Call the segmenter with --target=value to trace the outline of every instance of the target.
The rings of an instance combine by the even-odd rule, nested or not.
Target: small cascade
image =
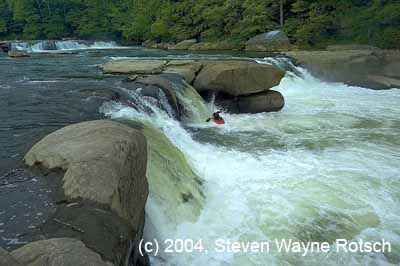
[[[56,41],[55,44],[57,48],[57,50],[76,50],[88,48],[85,46],[87,45],[81,44],[77,41],[70,40],[68,41]]]
[[[185,81],[183,81],[183,89],[177,92],[177,96],[185,111],[184,120],[193,123],[200,123],[205,121],[210,115],[210,111],[203,99],[195,89],[189,84]]]
[[[14,42],[12,43],[11,44],[11,50],[18,51],[32,51],[31,46],[28,42]]]
[[[46,40],[39,41],[17,41],[11,42],[11,50],[17,51],[34,52],[58,51],[71,50],[97,49],[110,49],[121,48],[113,41],[96,41],[94,42],[78,40],[64,40],[60,41]]]
[[[202,190],[203,181],[196,173],[181,150],[167,137],[166,131],[185,132],[177,120],[165,94],[159,95],[158,99],[142,95],[141,88],[133,89],[120,88],[120,94],[124,96],[102,105],[99,111],[115,120],[135,126],[139,123],[147,140],[148,146],[148,159],[147,174],[150,190],[147,208],[147,230],[160,237],[167,237],[169,231],[176,230],[176,226],[183,221],[190,222],[195,222],[200,214],[202,209],[204,198]],[[176,88],[176,92],[180,100],[187,96],[186,101],[180,103],[185,109],[190,111],[186,118],[200,119],[192,114],[204,112],[206,108],[203,101],[190,85],[185,88]],[[154,225],[153,220],[157,224],[161,222],[167,226],[161,229]],[[200,108],[199,112],[195,111],[196,106]],[[170,210],[165,213],[166,208]]]

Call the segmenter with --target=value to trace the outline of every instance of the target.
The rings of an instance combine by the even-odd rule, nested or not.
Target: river
[[[104,75],[96,68],[96,64],[116,59],[131,57],[208,58],[238,56],[238,54],[190,54],[141,48],[107,47],[109,49],[83,49],[79,55],[57,56],[35,54],[30,58],[12,59],[0,54],[0,115],[2,123],[0,127],[0,174],[20,166],[20,161],[27,150],[43,136],[67,124],[106,117],[139,120],[161,130],[170,141],[185,155],[194,172],[205,181],[201,189],[206,197],[197,221],[168,219],[169,206],[155,206],[155,201],[148,201],[145,239],[187,239],[200,240],[209,248],[208,252],[177,253],[163,253],[151,259],[154,265],[349,265],[400,265],[400,89],[378,91],[322,81],[314,77],[304,68],[293,66],[288,59],[253,58],[261,63],[274,64],[289,70],[277,88],[285,97],[286,105],[282,112],[257,114],[223,114],[227,125],[219,126],[193,121],[182,124],[160,110],[150,115],[142,114],[127,106],[106,100],[105,91],[122,88],[121,77]],[[278,239],[293,239],[303,241],[324,241],[332,243],[339,238],[351,240],[379,241],[383,239],[391,242],[393,251],[385,253],[340,252],[314,253],[303,256],[298,253],[283,253],[273,249],[268,252],[242,253],[218,252],[211,247],[216,239],[260,242]],[[0,211],[0,224],[5,217]],[[218,107],[207,104],[210,110]]]

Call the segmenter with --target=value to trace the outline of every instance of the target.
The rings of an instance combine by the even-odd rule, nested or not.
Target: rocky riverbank
[[[337,82],[343,82],[350,85],[379,89],[389,89],[395,87],[400,88],[400,51],[396,50],[382,50],[376,47],[353,45],[347,46],[328,46],[327,50],[319,51],[296,51],[286,52],[285,55],[291,57],[299,64],[303,65],[315,75],[325,80]]]

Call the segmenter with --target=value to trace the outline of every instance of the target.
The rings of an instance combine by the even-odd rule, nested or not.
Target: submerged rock
[[[257,35],[246,42],[246,51],[270,52],[274,52],[287,51],[291,49],[290,40],[284,32],[279,30],[272,31]]]
[[[30,57],[30,54],[26,52],[22,51],[9,51],[8,54],[9,57],[17,58]]]
[[[148,166],[147,173],[150,189],[150,194],[149,201],[155,201],[156,205],[163,206],[170,211],[164,214],[171,220],[176,224],[180,221],[184,220],[194,222],[200,213],[203,203],[204,198],[202,194],[202,180],[194,173],[184,155],[178,148],[174,146],[168,138],[159,130],[149,126],[145,126],[143,132],[148,141]],[[155,212],[147,215],[157,215]]]
[[[259,64],[253,61],[235,60],[219,60],[217,61],[203,61],[204,65],[194,82],[194,87],[199,91],[209,91],[222,92],[233,96],[246,95],[261,92],[269,89],[278,85],[285,74],[283,70],[271,65]]]
[[[105,261],[97,254],[86,247],[81,241],[70,238],[57,238],[55,239],[37,241],[26,245],[12,252],[11,254],[21,265],[28,266],[105,266],[113,266],[114,264]],[[14,266],[11,264],[5,264],[8,266]]]

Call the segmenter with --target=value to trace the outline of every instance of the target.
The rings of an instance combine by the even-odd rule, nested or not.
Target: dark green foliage
[[[72,38],[99,39],[121,38],[131,41],[140,42],[149,39],[160,42],[177,42],[182,40],[195,38],[201,41],[213,42],[226,41],[233,43],[242,43],[257,34],[280,28],[280,3],[283,2],[284,28],[292,42],[302,47],[321,47],[328,44],[343,43],[369,44],[385,48],[400,48],[400,0],[227,0],[0,0],[0,38],[49,39]]]

